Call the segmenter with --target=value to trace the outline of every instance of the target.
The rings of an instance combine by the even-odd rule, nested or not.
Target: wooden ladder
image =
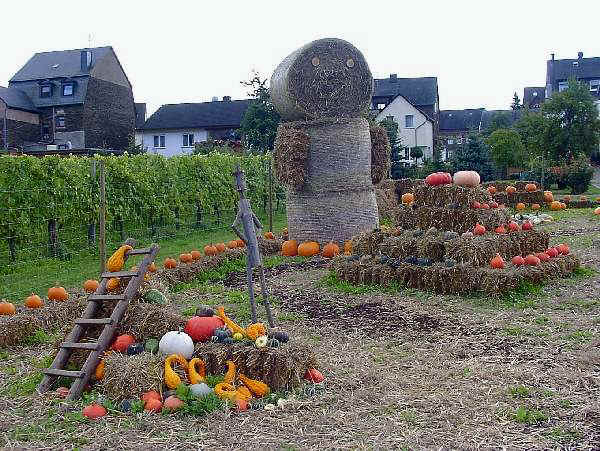
[[[88,297],[88,304],[81,318],[76,320],[73,329],[62,344],[54,360],[48,369],[43,370],[44,376],[38,387],[38,392],[43,393],[49,390],[56,377],[68,377],[76,379],[70,387],[67,399],[76,399],[80,396],[95,370],[104,352],[112,342],[116,330],[130,302],[138,291],[143,281],[149,266],[154,260],[159,250],[158,244],[152,244],[149,248],[139,249],[134,249],[126,253],[125,258],[134,255],[146,255],[136,271],[105,272],[101,276],[101,283],[95,292]],[[92,351],[87,358],[80,371],[72,371],[64,369],[74,349],[84,349]],[[106,286],[109,279],[115,277],[130,278],[127,286],[122,294],[107,294]],[[88,326],[95,326],[105,325],[96,342],[79,342]],[[106,318],[94,318],[102,301],[114,301],[118,301],[110,317]]]

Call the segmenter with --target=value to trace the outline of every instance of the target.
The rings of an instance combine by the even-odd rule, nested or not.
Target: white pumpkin
[[[195,395],[199,397],[203,397],[213,393],[213,389],[210,387],[205,383],[198,383],[200,384],[196,384],[190,385],[190,391]]]
[[[174,354],[179,354],[188,360],[192,357],[194,350],[194,345],[190,336],[183,332],[179,331],[169,331],[159,340],[159,352],[163,355],[168,356]]]
[[[454,184],[461,186],[474,187],[480,185],[480,178],[479,174],[475,171],[459,171],[454,174],[453,179]]]

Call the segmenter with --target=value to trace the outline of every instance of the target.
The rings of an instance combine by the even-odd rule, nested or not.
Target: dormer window
[[[44,85],[40,86],[40,97],[45,98],[53,97],[52,96],[52,85],[47,84],[49,85]]]
[[[74,92],[74,84],[72,83],[67,83],[62,85],[62,96],[73,96]]]

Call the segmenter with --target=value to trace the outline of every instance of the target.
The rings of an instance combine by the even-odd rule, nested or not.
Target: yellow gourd
[[[269,393],[269,389],[268,385],[261,381],[251,379],[240,373],[238,376],[239,380],[247,387],[252,394],[258,398],[261,398]]]
[[[164,373],[164,377],[165,383],[170,389],[174,389],[182,383],[181,379],[177,373],[173,370],[172,365],[173,362],[178,362],[186,371],[188,368],[188,363],[184,357],[178,354],[169,355],[165,360]]]
[[[251,340],[255,341],[259,336],[266,335],[266,329],[263,323],[256,323],[252,324],[246,328],[246,334]]]
[[[226,363],[228,368],[226,373],[224,377],[224,382],[228,384],[233,384],[235,377],[236,367],[233,361],[229,360]]]
[[[106,287],[106,289],[110,292],[118,290],[120,285],[120,278],[114,277],[108,280]]]
[[[109,259],[108,259],[106,267],[109,272],[117,272],[122,270],[124,265],[124,256],[126,252],[132,250],[132,246],[128,245],[123,245],[113,253]]]
[[[98,364],[95,370],[95,378],[98,382],[104,378],[105,370],[105,363],[103,359],[102,358]]]
[[[188,365],[188,377],[191,384],[199,384],[205,380],[206,373],[206,369],[205,362],[201,359],[197,358],[193,358]]]
[[[233,385],[228,383],[223,382],[216,384],[214,389],[215,393],[219,398],[234,401],[236,394],[237,396],[237,391]]]
[[[239,326],[233,321],[227,317],[224,311],[224,308],[225,307],[221,306],[217,308],[216,313],[219,318],[223,321],[228,328],[232,330],[233,333],[240,333],[245,336],[246,336],[246,332],[243,328]]]
[[[237,388],[236,393],[236,399],[242,399],[246,401],[249,401],[252,397],[252,395],[248,388],[244,386],[241,386]]]

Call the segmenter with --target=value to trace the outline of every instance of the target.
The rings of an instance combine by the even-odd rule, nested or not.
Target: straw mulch
[[[390,145],[388,136],[386,130],[380,126],[370,126],[371,146],[371,179],[373,184],[376,184],[382,181],[388,174],[390,167]]]
[[[132,356],[128,356],[120,353],[112,352],[107,355],[104,359],[105,365],[105,373],[103,378],[99,383],[100,391],[106,396],[112,400],[119,401],[126,399],[139,399],[142,394],[151,390],[162,392],[162,384],[164,373],[164,362],[163,357],[146,352]]]
[[[366,258],[359,261],[351,260],[341,257],[331,262],[330,269],[335,272],[340,279],[356,284],[379,284],[384,285],[394,282],[399,283],[405,287],[445,294],[462,294],[480,292],[493,294],[502,293],[516,288],[523,281],[538,283],[548,279],[567,276],[579,266],[579,259],[570,255],[555,258],[537,267],[515,267],[508,262],[506,269],[496,270],[486,267],[474,267],[470,265],[460,264],[447,268],[443,263],[435,263],[430,266],[421,266],[405,263],[398,259],[391,260],[382,265],[376,258]]]
[[[437,207],[429,207],[425,206],[414,208],[411,206],[399,206],[396,218],[396,225],[404,229],[415,229],[413,228],[427,229],[431,227],[435,227],[440,230],[449,230],[461,233],[472,230],[474,226],[478,223],[484,226],[490,231],[502,224],[506,224],[510,219],[510,212],[505,208],[499,208],[486,210],[482,209],[457,209]]]
[[[223,374],[227,368],[226,361],[230,360],[234,362],[238,371],[251,378],[260,380],[268,384],[271,390],[287,390],[299,386],[303,381],[303,376],[307,369],[319,367],[312,345],[297,343],[289,343],[276,348],[269,347],[260,349],[253,346],[247,346],[242,344],[226,345],[211,342],[197,344],[194,356],[202,359],[206,364],[207,374]]]
[[[310,138],[306,131],[298,127],[293,123],[281,123],[278,128],[274,148],[274,164],[276,177],[284,184],[299,190],[303,186],[306,175],[306,166],[310,142]]]

